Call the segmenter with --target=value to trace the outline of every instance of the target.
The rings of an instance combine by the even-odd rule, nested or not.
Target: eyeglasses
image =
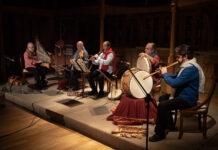
[[[180,55],[178,55],[174,58],[177,59],[182,58],[182,56]]]

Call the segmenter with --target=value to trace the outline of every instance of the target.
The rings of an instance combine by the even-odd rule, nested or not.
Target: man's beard
[[[183,57],[181,62],[179,61],[178,61],[181,66],[184,62],[184,58]]]

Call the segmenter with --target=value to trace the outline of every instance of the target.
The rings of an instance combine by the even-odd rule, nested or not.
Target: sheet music
[[[64,55],[73,56],[73,45],[69,44],[65,44],[64,48],[63,49],[63,53]]]
[[[80,67],[76,61],[75,59],[71,59],[70,61],[76,70],[81,71],[82,71]]]
[[[83,72],[87,73],[90,72],[89,70],[83,62],[83,60],[82,59],[78,59],[77,62],[78,66],[79,65]]]

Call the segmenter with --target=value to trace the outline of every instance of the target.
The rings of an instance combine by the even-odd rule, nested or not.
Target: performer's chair
[[[20,55],[19,59],[20,63],[21,72],[22,76],[22,82],[27,83],[29,82],[25,79],[26,75],[32,75],[32,73],[25,69],[24,64],[24,60],[23,55]]]
[[[86,78],[88,74],[89,73],[81,73],[82,83],[82,93],[81,93],[83,98],[84,97],[86,96],[85,91]]]
[[[183,135],[183,120],[185,115],[197,115],[198,117],[198,124],[199,130],[201,130],[204,138],[207,138],[207,117],[209,106],[210,103],[216,87],[216,82],[217,84],[218,80],[217,78],[213,78],[211,79],[209,78],[206,80],[210,79],[212,83],[209,89],[209,91],[206,97],[202,102],[198,102],[197,106],[194,106],[194,107],[182,110],[179,110],[180,116],[179,134],[178,138],[181,139]],[[177,109],[175,112],[175,122],[176,124],[177,114]],[[203,125],[202,122],[202,116],[203,118]]]
[[[116,74],[113,74],[110,79],[111,79],[112,82],[115,81],[115,87],[117,90],[118,86],[118,79]],[[107,88],[107,92],[111,92],[111,83],[107,80],[106,79]],[[112,86],[112,88],[113,88],[113,87]]]

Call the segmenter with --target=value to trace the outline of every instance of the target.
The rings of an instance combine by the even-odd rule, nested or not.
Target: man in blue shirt
[[[84,43],[82,41],[78,41],[77,44],[77,49],[72,58],[73,59],[75,60],[82,59],[84,64],[88,67],[88,62],[87,60],[89,56],[88,57],[88,52],[86,50],[84,46]],[[75,69],[74,68],[72,64],[71,69],[71,76],[69,82],[70,86],[73,86],[73,90],[78,90],[78,82],[77,80],[80,74],[80,72]]]
[[[184,45],[177,46],[175,50],[177,54],[177,60],[180,64],[180,69],[178,73],[176,74],[168,74],[167,72],[167,68],[165,67],[159,68],[161,69],[161,73],[166,83],[176,90],[175,91],[171,96],[173,98],[170,98],[170,95],[165,95],[160,97],[159,100],[158,110],[155,129],[155,133],[151,138],[150,136],[149,141],[154,142],[159,141],[165,138],[165,130],[168,129],[175,129],[175,126],[172,121],[172,117],[171,110],[180,109],[184,109],[195,106],[196,105],[198,100],[199,86],[199,75],[202,71],[198,64],[195,62],[195,58],[193,58],[193,51],[189,49],[188,45],[182,44]]]

